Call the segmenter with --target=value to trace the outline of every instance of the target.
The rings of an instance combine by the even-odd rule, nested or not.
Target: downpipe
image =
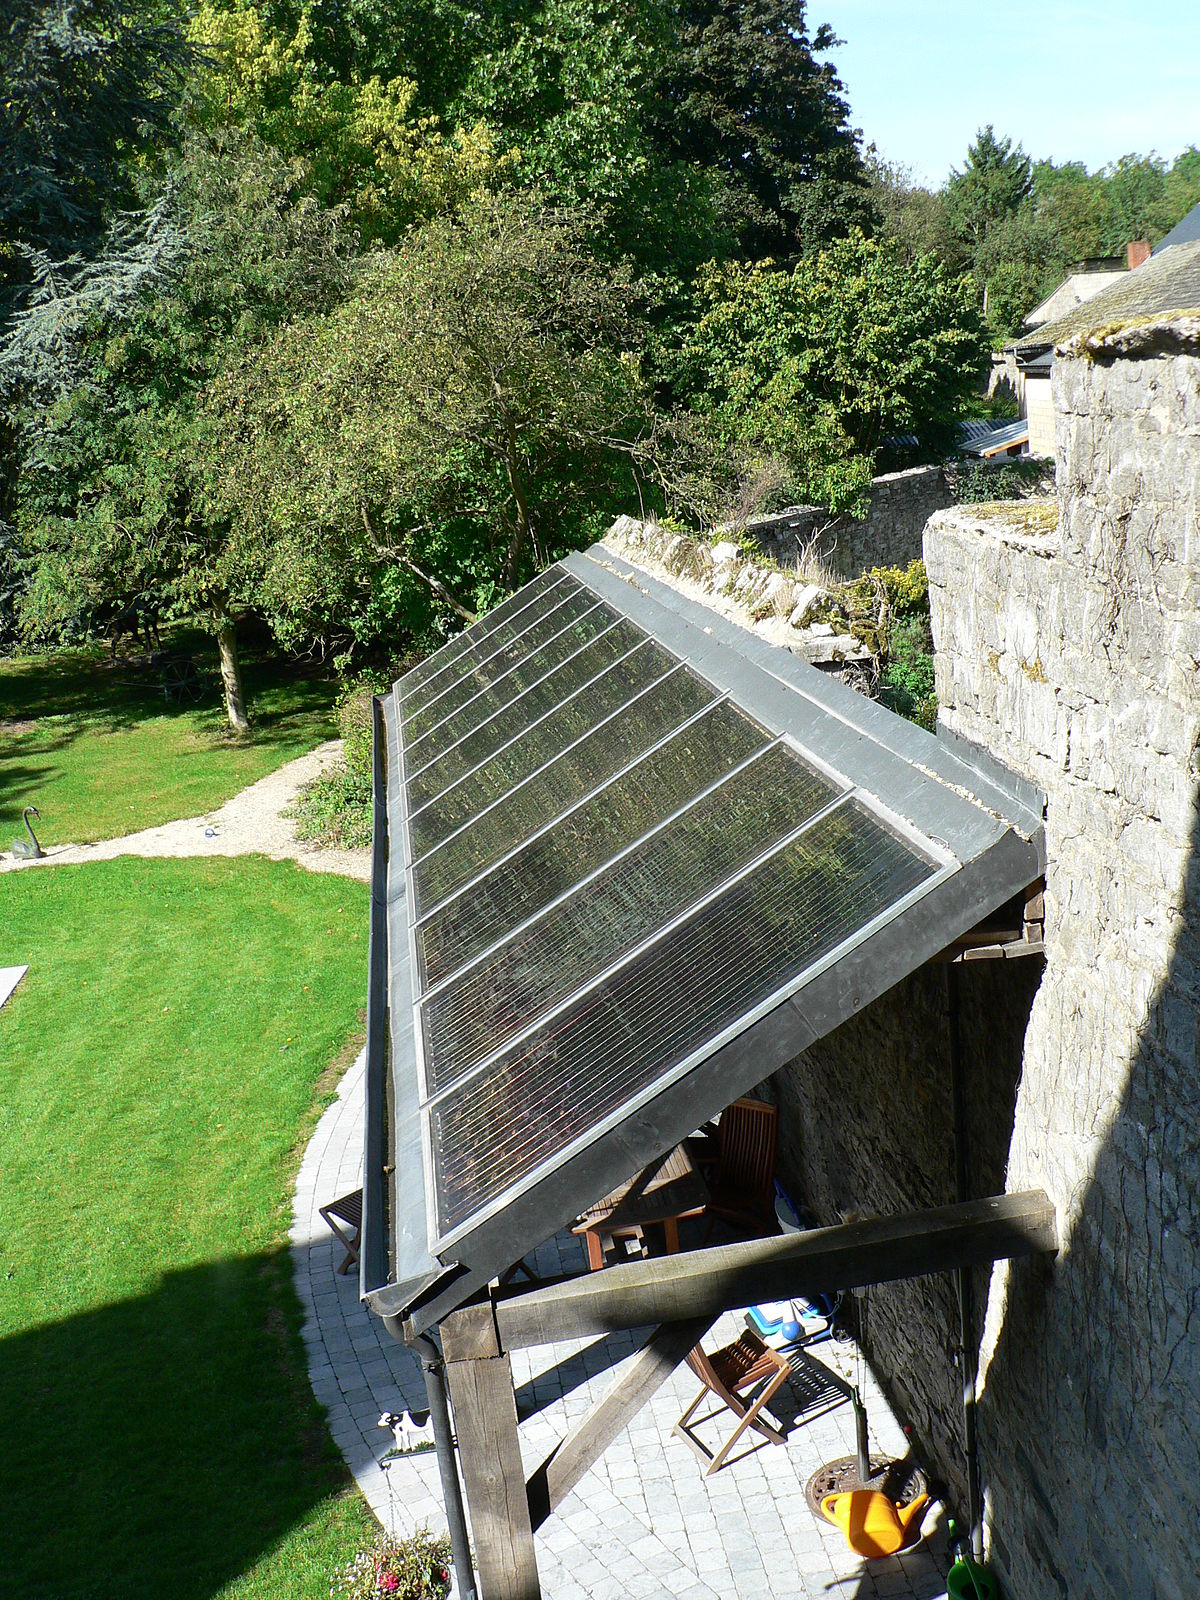
[[[436,1451],[447,1516],[457,1588],[460,1600],[479,1600],[469,1543],[462,1492],[454,1450],[453,1435],[444,1375],[444,1362],[438,1345],[429,1334],[423,1333],[411,1338],[423,1371],[434,1434]]]

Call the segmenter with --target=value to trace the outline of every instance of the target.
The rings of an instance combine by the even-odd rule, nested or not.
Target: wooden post
[[[442,1343],[458,1441],[460,1461],[473,1535],[481,1600],[541,1600],[527,1490],[518,1439],[516,1406],[509,1355],[500,1350],[491,1305],[469,1306],[450,1315],[441,1325]]]

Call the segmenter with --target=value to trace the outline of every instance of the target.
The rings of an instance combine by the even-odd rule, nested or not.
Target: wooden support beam
[[[501,1346],[510,1350],[632,1327],[690,1319],[715,1321],[724,1311],[763,1302],[947,1271],[1004,1258],[1057,1251],[1055,1209],[1042,1190],[1035,1190],[780,1237],[756,1240],[616,1266],[496,1302],[493,1309]]]
[[[703,1318],[661,1326],[632,1359],[627,1369],[606,1390],[576,1427],[563,1439],[529,1481],[528,1489],[531,1523],[536,1530],[667,1379],[711,1327],[710,1319]]]
[[[459,1455],[474,1543],[480,1600],[541,1600],[528,1498],[518,1439],[516,1406],[509,1355],[500,1352],[490,1306],[471,1306],[452,1314],[442,1324],[443,1351],[459,1447]]]

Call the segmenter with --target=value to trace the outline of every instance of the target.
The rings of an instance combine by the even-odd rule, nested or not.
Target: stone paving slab
[[[854,1421],[850,1403],[813,1405],[811,1383],[783,1386],[772,1409],[790,1425],[786,1446],[755,1440],[710,1479],[672,1426],[697,1388],[690,1370],[682,1366],[562,1503],[535,1538],[545,1600],[633,1600],[661,1596],[693,1600],[944,1600],[947,1559],[942,1509],[926,1517],[926,1539],[905,1555],[864,1564],[833,1526],[812,1516],[803,1497],[808,1476],[825,1461],[855,1452]],[[295,1281],[306,1316],[303,1329],[314,1393],[328,1413],[330,1429],[378,1521],[398,1534],[446,1527],[436,1457],[432,1452],[409,1456],[387,1470],[378,1463],[394,1441],[376,1422],[381,1411],[426,1410],[424,1381],[417,1361],[358,1300],[358,1275],[335,1273],[342,1253],[317,1208],[361,1184],[365,1069],[360,1055],[309,1143],[297,1185],[291,1234]],[[567,1428],[583,1415],[641,1343],[642,1334],[626,1332],[513,1354],[521,1447],[527,1473],[537,1468]],[[863,1389],[873,1453],[904,1456],[906,1441],[873,1377],[849,1341],[828,1341],[809,1352],[824,1367]],[[546,1241],[531,1260],[540,1275],[579,1270],[583,1263],[581,1243],[568,1234]],[[705,1341],[708,1349],[737,1336],[745,1323],[733,1312],[722,1318]],[[724,1438],[732,1423],[727,1414],[712,1426]]]

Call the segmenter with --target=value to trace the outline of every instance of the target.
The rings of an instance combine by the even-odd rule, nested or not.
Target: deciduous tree
[[[988,345],[968,280],[956,279],[931,255],[910,262],[898,242],[855,235],[801,260],[791,272],[739,265],[709,271],[703,285],[703,312],[684,349],[692,405],[709,419],[720,443],[740,447],[752,459],[773,456],[787,464],[789,495],[840,510],[860,504],[878,451],[890,435],[914,433],[934,456],[950,447],[958,407],[986,364]]]
[[[236,546],[262,563],[261,598],[279,628],[316,632],[338,617],[363,631],[380,624],[378,582],[392,583],[393,626],[415,626],[421,603],[468,614],[595,533],[634,491],[628,451],[644,420],[646,403],[631,342],[629,276],[598,263],[580,213],[545,209],[512,195],[479,202],[458,218],[436,219],[364,265],[355,295],[327,317],[295,322],[215,384],[208,400],[210,518],[229,521]]]

